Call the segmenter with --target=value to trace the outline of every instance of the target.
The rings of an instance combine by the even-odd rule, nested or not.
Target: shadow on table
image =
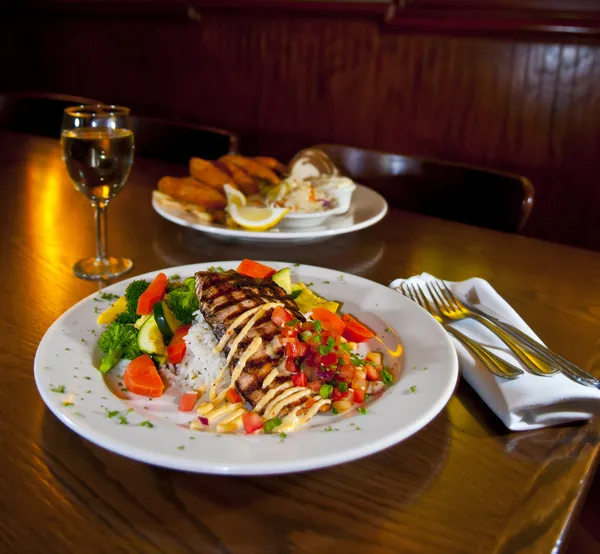
[[[157,468],[113,454],[84,440],[61,424],[49,411],[45,412],[42,426],[40,462],[46,465],[49,474],[48,481],[63,501],[68,501],[87,519],[90,526],[107,528],[116,537],[110,544],[126,541],[138,548],[149,543],[169,551],[223,552],[228,549],[252,553],[280,552],[306,536],[315,552],[345,543],[369,545],[380,542],[382,535],[390,533],[388,524],[409,513],[415,503],[432,487],[447,461],[450,439],[450,424],[445,409],[427,427],[403,442],[371,456],[331,468],[302,473],[268,477],[233,477],[202,475]]]
[[[168,267],[192,263],[233,260],[246,258],[260,260],[285,261],[332,268],[354,274],[365,275],[383,258],[386,246],[384,241],[372,234],[368,230],[329,238],[320,241],[304,242],[283,241],[279,242],[244,242],[226,241],[212,237],[191,229],[179,228],[173,235],[157,233],[152,245],[155,253]]]

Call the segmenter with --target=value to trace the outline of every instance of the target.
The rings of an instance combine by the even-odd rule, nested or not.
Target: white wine
[[[78,190],[87,196],[93,201],[106,201],[116,196],[125,183],[128,176],[133,162],[134,140],[132,131],[128,129],[113,129],[107,128],[97,129],[89,128],[63,130],[61,138],[63,157],[70,177]]]

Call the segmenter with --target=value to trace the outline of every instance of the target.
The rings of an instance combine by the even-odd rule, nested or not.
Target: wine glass
[[[110,257],[107,253],[107,234],[106,209],[111,199],[116,196],[123,187],[128,176],[133,162],[134,148],[134,137],[129,125],[129,108],[110,105],[82,105],[66,108],[63,119],[61,135],[62,155],[69,175],[77,190],[88,197],[95,212],[96,234],[96,256],[80,260],[73,267],[74,274],[79,278],[91,280],[103,280],[116,277],[130,270],[133,265],[131,259]]]

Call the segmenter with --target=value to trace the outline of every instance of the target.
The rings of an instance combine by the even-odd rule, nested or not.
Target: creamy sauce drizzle
[[[256,336],[252,341],[239,359],[234,370],[232,373],[230,388],[234,386],[236,382],[244,368],[248,360],[260,347],[262,343],[261,337]]]
[[[296,394],[300,392],[308,394],[312,393],[311,389],[303,387],[296,387],[292,386],[292,387],[286,390],[272,400],[267,405],[264,410],[264,418],[269,419],[276,416],[284,405],[290,402],[289,400],[276,410],[274,409],[283,401],[289,397]]]
[[[264,380],[262,386],[263,389],[268,387],[278,375],[280,373],[279,372],[278,368],[274,368],[267,376]]]
[[[274,398],[277,393],[288,388],[292,386],[291,381],[287,381],[272,389],[266,393],[256,405],[252,411],[259,412],[267,405],[268,401],[269,402]]]
[[[320,398],[309,408],[305,414],[299,416],[298,413],[304,406],[300,405],[295,408],[287,415],[283,419],[281,425],[277,427],[277,432],[289,432],[293,430],[297,427],[306,424],[310,419],[316,415],[322,406],[330,404],[332,400]]]

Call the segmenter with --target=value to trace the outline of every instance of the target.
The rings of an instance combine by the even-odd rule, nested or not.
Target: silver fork
[[[507,362],[449,325],[450,320],[443,318],[430,303],[427,297],[419,287],[403,283],[401,286],[402,293],[430,313],[437,321],[443,325],[447,332],[453,336],[469,349],[483,364],[487,368],[494,374],[500,377],[508,379],[515,379],[524,373],[522,370]]]
[[[554,363],[559,366],[564,375],[580,384],[600,388],[600,380],[599,380],[581,368],[554,352],[519,329],[508,323],[504,322],[476,307],[469,304],[463,300],[461,301],[448,287],[446,283],[442,282],[448,293],[453,296],[469,311],[487,319],[507,332],[512,335],[529,349],[550,363]]]
[[[555,364],[550,364],[536,355],[527,351],[518,344],[512,337],[489,321],[477,314],[469,312],[455,296],[442,288],[438,283],[434,281],[426,284],[435,305],[442,314],[449,319],[457,321],[469,318],[473,319],[481,323],[500,338],[523,364],[528,370],[534,374],[542,376],[550,376],[560,371],[560,368]]]

